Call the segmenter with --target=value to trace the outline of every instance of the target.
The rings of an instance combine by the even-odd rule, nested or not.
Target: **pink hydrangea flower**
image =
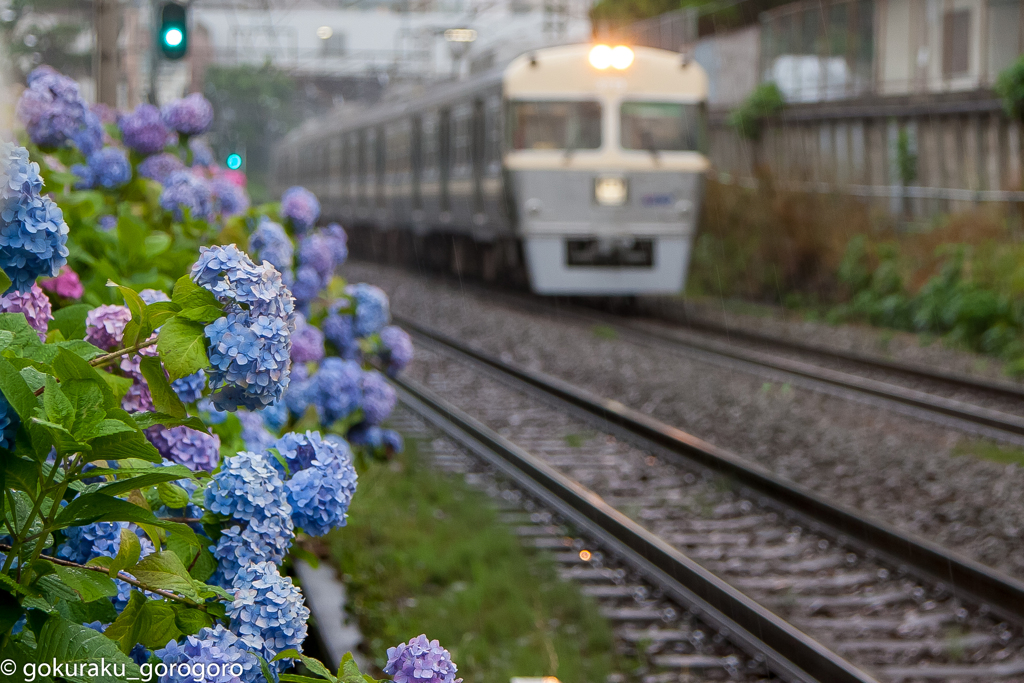
[[[41,341],[45,341],[49,322],[52,318],[52,308],[49,300],[38,284],[33,283],[31,289],[25,292],[12,291],[0,298],[0,313],[23,313],[28,323],[37,333]]]
[[[59,273],[56,277],[42,280],[39,285],[44,289],[55,293],[59,296],[69,299],[80,299],[84,293],[84,289],[77,274],[69,267],[65,265],[61,269]]]

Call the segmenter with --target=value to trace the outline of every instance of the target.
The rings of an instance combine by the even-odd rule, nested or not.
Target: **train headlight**
[[[594,192],[595,200],[600,206],[620,206],[625,204],[628,196],[628,191],[626,182],[624,178],[617,176],[602,176],[595,179],[595,188]]]
[[[611,52],[611,66],[619,70],[623,70],[629,67],[632,63],[634,59],[634,53],[630,48],[621,45],[613,48]]]
[[[589,60],[592,66],[599,70],[604,70],[608,68],[612,65],[612,58],[613,52],[612,48],[607,45],[599,44],[592,48],[589,54]]]

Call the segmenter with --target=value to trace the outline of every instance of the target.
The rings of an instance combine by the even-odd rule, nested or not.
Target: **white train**
[[[533,50],[515,59],[506,68],[356,111],[342,109],[293,131],[275,150],[273,176],[280,190],[292,185],[305,185],[321,198],[325,219],[340,221],[352,235],[354,251],[369,248],[392,260],[412,258],[489,279],[525,277],[531,289],[539,294],[614,295],[678,292],[684,285],[708,161],[702,152],[707,78],[700,66],[679,53],[643,47],[572,45]]]

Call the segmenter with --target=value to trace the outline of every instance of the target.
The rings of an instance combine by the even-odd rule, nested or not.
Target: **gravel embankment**
[[[598,334],[588,324],[526,313],[488,299],[468,288],[384,266],[354,262],[345,267],[349,281],[371,281],[388,291],[395,311],[518,364],[559,377],[601,395],[615,399],[756,462],[835,501],[856,508],[1019,577],[1024,577],[1024,468],[953,454],[954,447],[972,442],[958,432],[870,405],[821,394],[801,387],[765,382],[764,378]]]

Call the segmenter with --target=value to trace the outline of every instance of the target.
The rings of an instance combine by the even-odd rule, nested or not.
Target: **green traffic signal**
[[[236,153],[232,153],[227,156],[225,163],[228,169],[233,170],[237,170],[241,168],[243,160],[240,154]]]
[[[188,47],[187,8],[174,2],[168,2],[163,4],[161,11],[161,22],[159,32],[159,45],[161,52],[166,59],[173,60],[180,59],[186,55]]]

